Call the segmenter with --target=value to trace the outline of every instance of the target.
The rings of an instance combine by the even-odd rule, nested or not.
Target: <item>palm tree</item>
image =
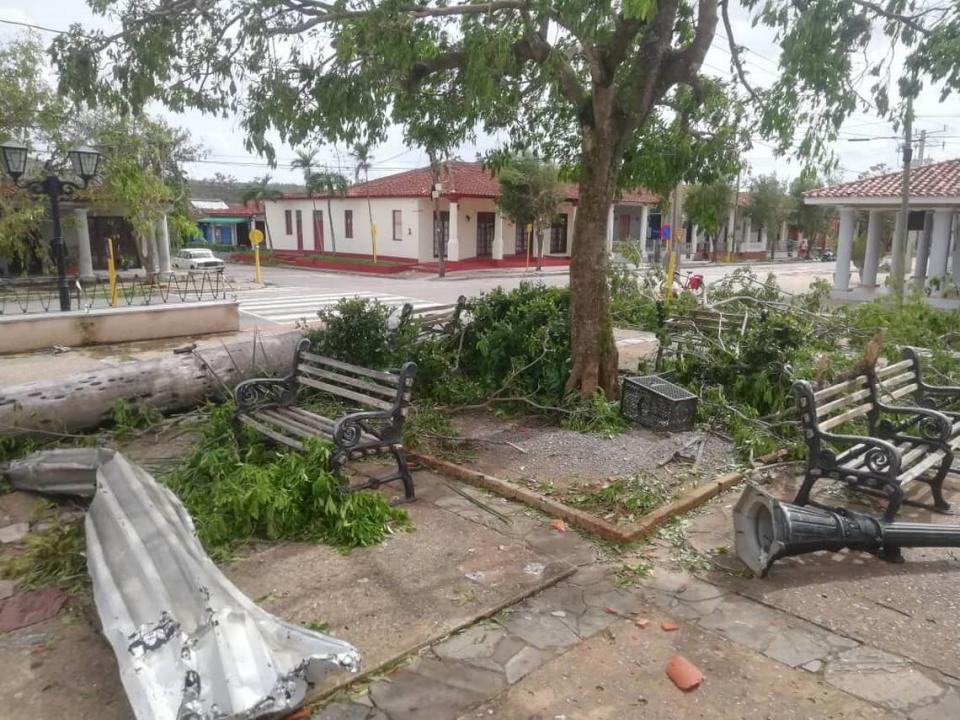
[[[245,189],[242,195],[242,200],[245,206],[252,202],[263,204],[267,201],[275,201],[283,198],[283,193],[276,189],[270,187],[271,176],[268,174],[260,178],[256,178],[252,184]],[[272,250],[272,238],[265,206],[264,206],[264,216],[266,232],[267,247]]]
[[[359,183],[361,172],[364,176],[364,182],[369,183],[369,171],[371,164],[370,148],[368,143],[358,143],[352,152],[355,163],[355,183]],[[376,262],[377,253],[376,248],[376,233],[373,221],[371,201],[369,191],[369,185],[365,187],[368,209],[368,213],[372,245],[372,249],[373,261]]]
[[[313,195],[317,192],[314,180],[316,162],[317,148],[306,150],[298,150],[296,159],[291,162],[291,169],[301,169],[303,173],[306,192],[311,196],[313,207],[313,214],[312,218],[313,228],[313,232],[316,233],[316,201]],[[314,238],[314,245],[316,248],[316,238]],[[334,253],[335,251],[335,241],[334,243]]]
[[[348,180],[342,175],[328,169],[321,172],[312,173],[308,189],[311,195],[315,193],[325,195],[327,202],[327,210],[331,233],[331,245],[332,253],[336,254],[336,243],[331,204],[332,196],[344,196],[348,186]]]

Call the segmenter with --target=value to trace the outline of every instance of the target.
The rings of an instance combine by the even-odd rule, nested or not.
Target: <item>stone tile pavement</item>
[[[513,521],[507,530],[546,554],[579,565],[577,573],[487,620],[478,623],[412,656],[396,670],[348,693],[341,693],[314,714],[313,718],[381,720],[451,720],[470,717],[541,718],[670,717],[673,701],[693,710],[697,702],[706,706],[703,717],[906,718],[921,720],[960,718],[960,680],[900,655],[854,639],[711,582],[660,565],[633,587],[619,587],[616,572],[622,565],[598,560],[597,546],[573,532],[559,533],[547,526],[543,517],[501,499],[485,498]],[[687,695],[674,688],[662,671],[671,653],[678,650],[704,665],[705,686]],[[586,700],[596,688],[574,684],[590,674],[585,667],[604,664],[608,681],[646,699],[642,706]],[[503,524],[467,501],[452,497],[441,500],[448,509],[473,522]],[[710,704],[716,687],[731,684],[750,688],[753,698],[729,688],[715,698],[715,703],[731,703],[726,714]],[[561,678],[571,678],[570,692],[584,701],[567,706],[557,700],[563,694]],[[609,648],[622,635],[633,641],[616,663]],[[681,625],[677,633],[665,633],[658,625],[666,617]],[[644,616],[653,620],[643,631],[633,621]],[[783,697],[769,687],[768,682],[783,683]],[[644,666],[622,661],[633,652]]]

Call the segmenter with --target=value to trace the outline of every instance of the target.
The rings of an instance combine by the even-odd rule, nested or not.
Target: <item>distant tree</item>
[[[703,228],[709,237],[713,237],[714,249],[716,240],[729,216],[733,189],[732,184],[724,180],[719,180],[711,183],[693,185],[688,188],[685,202],[686,206],[686,213],[691,222]]]
[[[537,271],[541,270],[544,246],[544,227],[550,225],[556,217],[563,198],[557,169],[553,164],[547,163],[532,155],[521,155],[504,166],[499,173],[500,194],[497,203],[502,213],[519,227],[531,226],[537,240]],[[532,242],[532,236],[527,241]]]
[[[242,194],[242,200],[245,206],[251,203],[263,204],[269,201],[276,201],[283,197],[283,193],[279,190],[271,187],[271,176],[267,174],[255,180]],[[267,245],[268,249],[273,249],[272,238],[269,222],[268,215],[264,212]]]
[[[336,254],[336,243],[331,200],[332,196],[344,196],[349,184],[347,179],[342,175],[328,169],[312,174],[308,190],[311,194],[316,193],[326,196],[328,220],[331,232],[331,253]]]
[[[770,255],[772,259],[775,255],[775,246],[774,235],[786,216],[789,208],[786,194],[783,185],[774,174],[759,177],[753,180],[750,190],[752,198],[747,210],[753,222],[757,225],[758,229],[765,229],[770,247]]]
[[[362,174],[365,183],[369,183],[369,170],[371,166],[371,149],[369,143],[363,142],[357,144],[351,153],[355,163],[354,176],[355,182],[359,182]],[[376,228],[373,221],[371,198],[370,199],[369,187],[365,187],[365,191],[368,209],[368,217],[372,247],[371,248],[374,262],[376,262],[377,253],[376,234]]]
[[[789,190],[789,205],[788,222],[792,228],[809,238],[808,247],[813,247],[814,243],[825,236],[834,210],[826,206],[811,205],[804,202],[803,193],[830,184],[820,179],[815,172],[805,172],[791,182]]]
[[[299,169],[303,172],[305,190],[311,199],[313,212],[312,216],[313,232],[316,232],[316,211],[317,213],[315,194],[319,192],[316,188],[317,186],[314,180],[314,175],[317,163],[316,160],[318,152],[317,148],[313,148],[308,150],[299,150],[295,152],[297,156],[291,163],[291,169]]]

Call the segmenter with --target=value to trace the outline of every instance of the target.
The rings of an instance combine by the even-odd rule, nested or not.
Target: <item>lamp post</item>
[[[68,156],[76,175],[82,179],[82,185],[60,178],[50,171],[43,178],[20,180],[26,170],[28,150],[26,146],[20,143],[9,141],[0,145],[0,162],[5,173],[10,176],[16,186],[36,195],[45,195],[49,200],[53,234],[51,248],[56,265],[60,306],[61,311],[69,311],[71,307],[69,291],[66,278],[65,247],[62,235],[60,204],[61,197],[70,196],[78,190],[87,187],[90,181],[97,173],[101,157],[97,150],[85,146],[69,151]]]

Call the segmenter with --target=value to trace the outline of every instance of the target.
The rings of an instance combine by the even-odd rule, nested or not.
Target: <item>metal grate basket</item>
[[[621,391],[621,414],[625,417],[653,429],[680,432],[693,429],[698,401],[698,397],[685,389],[657,375],[625,377]]]

